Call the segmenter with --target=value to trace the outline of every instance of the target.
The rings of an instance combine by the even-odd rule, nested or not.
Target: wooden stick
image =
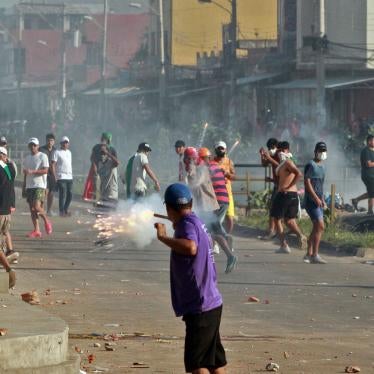
[[[168,220],[170,220],[168,216],[163,215],[155,213],[154,212],[154,217],[157,218]]]

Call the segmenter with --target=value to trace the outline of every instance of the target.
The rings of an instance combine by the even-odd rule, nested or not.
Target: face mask
[[[290,153],[280,152],[279,155],[280,161],[285,161],[291,158],[292,158],[292,154]]]
[[[216,149],[215,152],[218,157],[224,157],[226,153],[224,150]]]
[[[275,147],[274,149],[270,149],[269,152],[270,155],[273,156],[276,154],[277,150]]]
[[[325,161],[327,158],[327,152],[319,152],[321,153],[317,153],[317,159],[321,161]]]

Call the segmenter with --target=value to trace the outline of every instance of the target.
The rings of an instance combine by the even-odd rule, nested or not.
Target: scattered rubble
[[[277,372],[280,368],[280,367],[277,363],[271,362],[268,364],[267,364],[265,369],[268,371]]]
[[[34,289],[33,291],[24,293],[22,294],[21,295],[22,300],[32,305],[36,305],[40,304],[40,299],[38,294]]]
[[[260,302],[260,299],[254,296],[250,296],[248,299],[248,302],[253,302],[257,303]]]
[[[361,372],[361,369],[357,366],[347,366],[345,369],[345,373],[357,373]]]
[[[7,334],[8,330],[5,328],[0,328],[0,336],[5,336]]]

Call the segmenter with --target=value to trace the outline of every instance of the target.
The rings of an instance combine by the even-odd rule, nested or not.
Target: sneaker
[[[311,256],[307,255],[306,254],[303,258],[303,262],[309,264],[311,263]]]
[[[12,269],[10,269],[8,273],[9,275],[9,289],[11,289],[15,287],[16,281],[16,274],[14,270]]]
[[[45,226],[45,230],[48,236],[49,235],[53,232],[51,231],[53,231],[52,224],[50,221],[46,221]]]
[[[219,254],[220,252],[220,248],[217,242],[214,242],[213,249],[213,253],[215,254]]]
[[[355,212],[359,211],[358,210],[358,203],[357,199],[353,199],[351,200],[352,204],[353,207]]]
[[[27,236],[30,238],[40,238],[42,237],[42,233],[39,231],[34,231],[30,232]]]
[[[328,262],[322,258],[318,255],[315,256],[311,256],[311,263],[316,264],[325,264]]]
[[[304,235],[302,235],[302,236],[298,238],[298,248],[302,250],[306,250],[307,249],[308,241],[306,236]]]
[[[8,251],[7,250],[6,257],[9,263],[17,264],[18,263],[19,253],[14,251],[15,250],[10,250],[12,251]]]
[[[290,254],[291,252],[291,251],[288,245],[284,246],[282,246],[278,249],[274,252],[276,253],[281,254]]]
[[[268,241],[269,241],[273,240],[276,236],[276,232],[270,232],[270,233],[260,238],[263,240]]]
[[[226,274],[230,273],[235,267],[237,263],[237,257],[233,255],[227,260],[227,265],[225,271]]]

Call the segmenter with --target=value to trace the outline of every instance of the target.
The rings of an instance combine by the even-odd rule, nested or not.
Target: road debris
[[[131,367],[132,368],[150,368],[150,366],[144,363],[140,362],[134,362]]]
[[[97,342],[96,341],[93,345],[93,347],[98,348],[102,347],[101,346],[101,344]]]
[[[105,350],[108,351],[115,351],[114,345],[115,346],[116,344],[115,343],[111,343],[107,342],[106,344],[105,342]]]
[[[21,295],[22,300],[32,305],[36,305],[40,304],[40,299],[38,294],[34,289],[33,291],[24,293],[22,294]]]
[[[82,354],[83,352],[83,351],[80,347],[76,346],[74,348],[76,353],[77,352],[78,354]]]
[[[94,363],[95,357],[96,359],[95,355],[91,354],[90,353],[87,357],[89,363],[90,365],[93,361]]]
[[[8,330],[5,328],[0,328],[0,336],[5,336],[7,334]]]
[[[268,371],[277,372],[280,368],[280,367],[277,363],[271,362],[267,364],[265,369]]]
[[[357,373],[361,372],[361,369],[357,366],[347,366],[345,369],[345,373]]]
[[[290,356],[288,352],[284,352],[283,355],[285,359],[288,359]]]
[[[260,299],[254,296],[250,296],[248,299],[248,302],[253,302],[257,303],[260,302]]]
[[[353,319],[358,320],[361,318],[359,316],[355,316],[354,318],[353,316]]]

